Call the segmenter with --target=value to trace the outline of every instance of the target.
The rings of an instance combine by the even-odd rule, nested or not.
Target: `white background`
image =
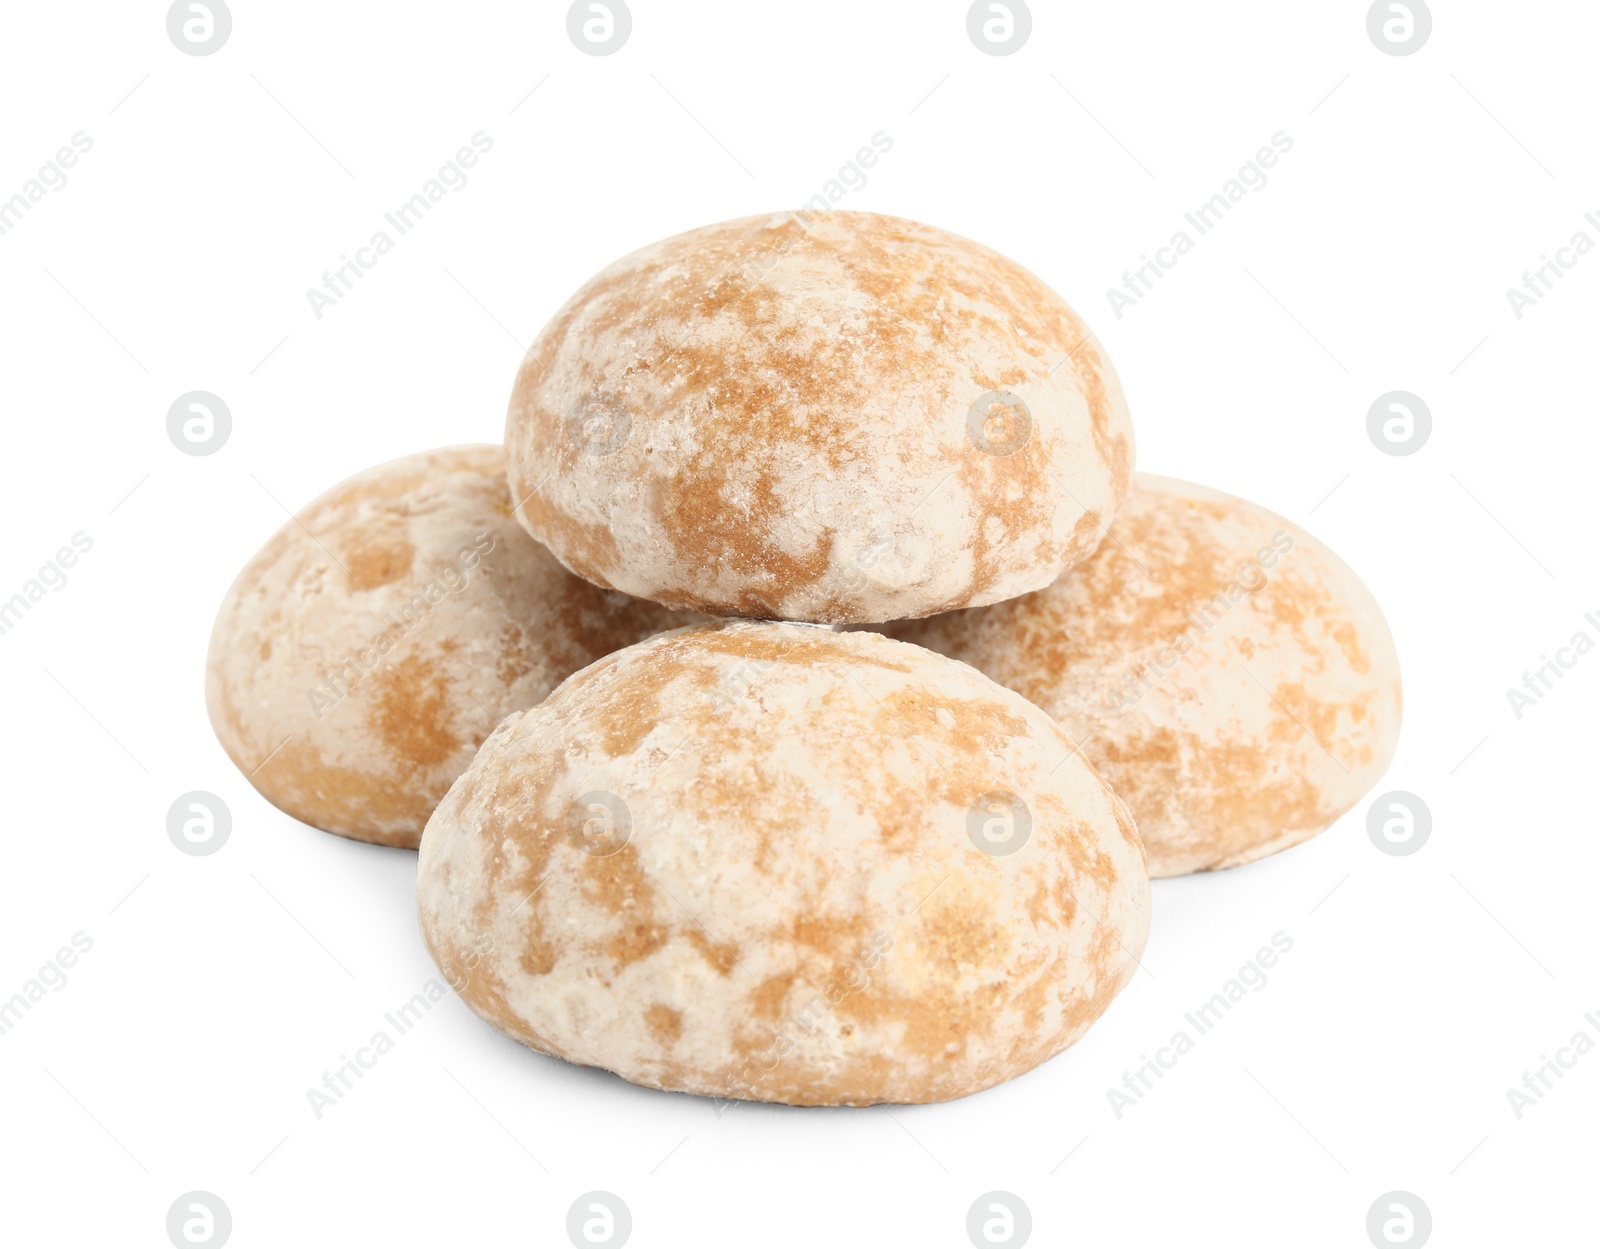
[[[1518,720],[1505,694],[1596,613],[1594,352],[1600,252],[1518,320],[1504,293],[1600,211],[1595,5],[1435,2],[1432,39],[1414,56],[1381,55],[1365,34],[1366,3],[1035,4],[1032,40],[1015,56],[983,56],[966,37],[964,3],[634,3],[632,40],[603,60],[573,47],[561,3],[235,3],[230,42],[207,58],[176,52],[159,3],[6,6],[0,40],[0,197],[10,197],[79,130],[94,147],[0,242],[3,599],[80,530],[94,548],[0,643],[7,809],[0,998],[17,991],[79,930],[94,947],[0,1042],[5,1242],[160,1247],[173,1198],[203,1188],[232,1209],[234,1245],[563,1244],[568,1205],[593,1188],[627,1201],[636,1245],[964,1245],[967,1207],[994,1188],[1027,1202],[1037,1244],[1365,1245],[1368,1206],[1395,1188],[1425,1199],[1438,1245],[1593,1244],[1599,1051],[1517,1120],[1505,1093],[1600,1010],[1593,882],[1600,868],[1593,786],[1598,652]],[[1242,870],[1158,883],[1147,967],[1078,1046],[1024,1078],[949,1106],[807,1111],[667,1096],[533,1054],[446,999],[320,1122],[305,1094],[434,974],[414,921],[414,855],[340,840],[296,823],[259,799],[218,748],[203,713],[203,656],[213,614],[232,576],[293,508],[360,468],[438,444],[497,440],[520,348],[590,272],[645,242],[718,219],[798,206],[881,129],[894,146],[843,206],[916,217],[993,245],[1041,274],[1095,325],[1125,380],[1145,468],[1234,491],[1311,528],[1360,572],[1388,612],[1404,663],[1407,722],[1385,789],[1414,791],[1434,813],[1432,840],[1405,859],[1375,850],[1360,806],[1314,842]],[[494,148],[443,203],[319,321],[305,293],[479,130]],[[1295,948],[1135,1109],[1117,1119],[1105,1094],[1279,930]],[[1138,306],[1114,316],[1105,294],[1279,130],[1294,149]],[[235,421],[228,445],[203,459],[179,454],[164,431],[171,401],[195,388],[223,396]],[[235,828],[215,856],[185,857],[166,838],[168,805],[196,788],[224,797]],[[1435,428],[1417,455],[1381,455],[1365,434],[1368,406],[1394,388],[1424,397]]]

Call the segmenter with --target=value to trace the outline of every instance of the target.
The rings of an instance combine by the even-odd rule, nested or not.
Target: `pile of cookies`
[[[840,212],[741,219],[676,236],[613,263],[570,298],[534,342],[515,380],[504,445],[427,452],[359,474],[309,505],[245,566],[220,609],[208,657],[207,704],[221,744],[267,800],[319,829],[419,852],[418,903],[424,941],[450,984],[479,1016],[533,1048],[664,1090],[807,1105],[937,1101],[972,1093],[1028,1071],[1079,1038],[1132,976],[1148,935],[1152,878],[1240,865],[1312,838],[1356,802],[1386,770],[1401,721],[1398,661],[1380,608],[1348,567],[1304,530],[1256,505],[1196,485],[1134,473],[1134,434],[1121,386],[1101,346],[1068,304],[1016,262],[944,231],[887,216]]]

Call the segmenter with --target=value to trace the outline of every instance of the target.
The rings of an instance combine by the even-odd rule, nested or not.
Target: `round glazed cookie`
[[[729,615],[827,622],[878,622],[1002,600],[1044,586],[1092,551],[1127,487],[1135,450],[1121,385],[1102,348],[1072,309],[1032,273],[991,250],[933,227],[872,213],[803,211],[729,221],[660,241],[610,265],[571,297],[537,338],[518,373],[509,409],[506,442],[520,519],[567,567],[593,582],[670,605]]]
[[[414,848],[433,808],[500,718],[539,702],[562,678],[605,654],[686,619],[662,608],[599,589],[569,574],[514,521],[500,447],[464,446],[415,455],[363,472],[328,491],[283,527],[246,565],[224,599],[212,631],[205,686],[210,720],[225,750],[265,798],[292,816],[325,830],[361,840]]]
[[[870,632],[842,633],[807,625],[727,621],[666,633],[604,659],[570,678],[541,705],[501,724],[428,822],[418,864],[421,931],[437,964],[474,1012],[524,1044],[574,1062],[607,1068],[638,1084],[715,1096],[807,1105],[942,1101],[1021,1075],[1069,1045],[1103,1012],[1133,971],[1146,939],[1150,901],[1142,848],[1125,809],[1046,715],[970,668]]]
[[[1046,590],[1000,605],[891,627],[892,634],[967,662],[1036,703],[1059,721],[1133,812],[1155,877],[1244,864],[1301,842],[1326,828],[1375,784],[1393,756],[1401,721],[1401,680],[1393,639],[1378,605],[1350,568],[1311,535],[1263,508],[1226,494],[1167,478],[1136,473],[1134,488],[1094,557]]]

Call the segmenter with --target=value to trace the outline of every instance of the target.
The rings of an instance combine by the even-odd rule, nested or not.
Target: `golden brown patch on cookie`
[[[416,550],[405,537],[402,528],[382,526],[354,535],[355,541],[345,546],[341,557],[347,573],[347,588],[352,592],[366,591],[391,584],[411,574]]]
[[[962,989],[934,981],[923,993],[864,992],[848,996],[839,1004],[838,1012],[859,1026],[890,1030],[898,1036],[896,1051],[902,1061],[925,1066],[942,1063],[959,1056],[975,1041],[989,1037],[1015,991],[999,978]],[[962,973],[952,960],[946,960],[941,974],[954,977]]]
[[[378,725],[383,741],[398,757],[422,766],[440,763],[455,753],[461,745],[451,726],[448,693],[449,678],[442,667],[412,652],[373,674],[378,690]]]
[[[1209,859],[1208,865],[1231,863],[1255,846],[1266,844],[1291,830],[1320,830],[1332,816],[1320,788],[1305,774],[1280,775],[1275,767],[1278,752],[1253,743],[1237,741],[1206,749],[1197,744],[1190,767],[1193,774],[1179,793],[1184,822],[1193,829],[1191,852]]]
[[[652,1035],[660,1042],[669,1046],[676,1042],[682,1034],[683,1024],[682,1013],[662,1003],[654,1003],[645,1011],[645,1021]]]
[[[630,669],[630,681],[621,689],[607,667],[593,666],[580,675],[582,681],[605,681],[608,689],[615,690],[615,711],[598,729],[600,743],[607,753],[614,757],[630,754],[640,746],[660,720],[659,695],[683,674],[671,664],[669,651],[658,666],[636,673]],[[715,674],[708,670],[700,674],[701,687],[709,692],[715,682]]]
[[[789,971],[766,978],[750,992],[749,999],[756,1016],[764,1020],[775,1020],[779,1016],[796,977],[796,972]]]
[[[534,647],[523,627],[515,621],[507,621],[502,626],[497,637],[498,645],[497,675],[502,683],[509,686],[526,676],[532,671]]]
[[[989,455],[968,446],[955,471],[956,479],[971,497],[988,500],[982,506],[982,523],[976,527],[966,552],[972,563],[971,579],[961,597],[965,601],[989,595],[1007,569],[1005,555],[1010,544],[1029,532],[1048,537],[1058,505],[1049,476],[1049,467],[1036,446],[1030,444],[1011,456]],[[939,602],[936,611],[959,606],[959,602]]]
[[[692,926],[686,933],[688,940],[713,968],[721,975],[726,976],[730,974],[738,961],[738,945],[731,942],[713,942],[699,926]]]
[[[542,926],[531,926],[518,960],[522,970],[530,976],[545,976],[554,969],[560,954],[559,949],[549,941]]]
[[[1102,458],[1110,468],[1116,497],[1120,499],[1127,494],[1133,468],[1133,447],[1126,433],[1113,433],[1112,402],[1108,393],[1107,375],[1111,373],[1109,362],[1100,350],[1097,342],[1089,342],[1071,355],[1077,365],[1074,376],[1088,406],[1095,444]],[[1082,332],[1084,342],[1090,338],[1088,328],[1074,318],[1076,332]]]
[[[1121,834],[1125,842],[1139,848],[1142,858],[1145,854],[1144,843],[1138,832],[1137,825],[1125,803],[1118,797],[1107,782],[1106,792],[1112,799],[1113,811]]]
[[[962,881],[952,881],[925,904],[916,916],[917,937],[925,958],[935,965],[942,965],[953,980],[972,968],[1004,961],[1010,943],[1010,934],[993,920],[990,891]]]
[[[585,855],[580,864],[580,874],[586,896],[615,918],[654,908],[654,892],[633,845],[625,843],[617,852],[607,855]]]
[[[815,585],[828,570],[833,532],[825,527],[815,534],[810,552],[795,557],[763,536],[786,512],[787,505],[777,495],[769,475],[756,475],[737,499],[731,498],[725,468],[709,463],[698,467],[696,474],[679,474],[658,486],[662,532],[673,545],[677,556],[692,573],[726,568],[754,580],[739,606],[755,615],[770,616],[775,610],[770,585],[801,589]],[[683,604],[698,610],[714,610],[719,604],[703,596],[682,595]],[[800,439],[808,450],[815,450],[816,436]]]
[[[1330,767],[1343,768],[1329,747],[1335,744],[1341,714],[1349,714],[1349,704],[1338,704],[1315,697],[1307,688],[1304,682],[1285,682],[1279,683],[1273,692],[1274,705],[1296,730],[1291,735],[1286,727],[1281,726],[1284,741],[1296,741],[1307,734],[1312,739],[1310,744]]]
[[[309,736],[293,737],[249,776],[253,784],[276,806],[295,817],[319,827],[331,828],[355,839],[413,849],[417,843],[417,833],[385,831],[394,827],[421,827],[433,807],[430,796],[387,784],[374,773],[333,763]]]
[[[1359,631],[1351,620],[1338,621],[1332,631],[1332,636],[1339,646],[1347,663],[1354,672],[1366,676],[1371,670],[1371,662],[1361,646]]]
[[[584,579],[606,588],[613,588],[603,571],[615,561],[617,549],[614,533],[605,523],[583,524],[564,517],[561,522],[565,541],[562,548],[562,562]],[[526,498],[519,510],[519,517],[534,533],[548,523],[549,512],[537,496]]]

